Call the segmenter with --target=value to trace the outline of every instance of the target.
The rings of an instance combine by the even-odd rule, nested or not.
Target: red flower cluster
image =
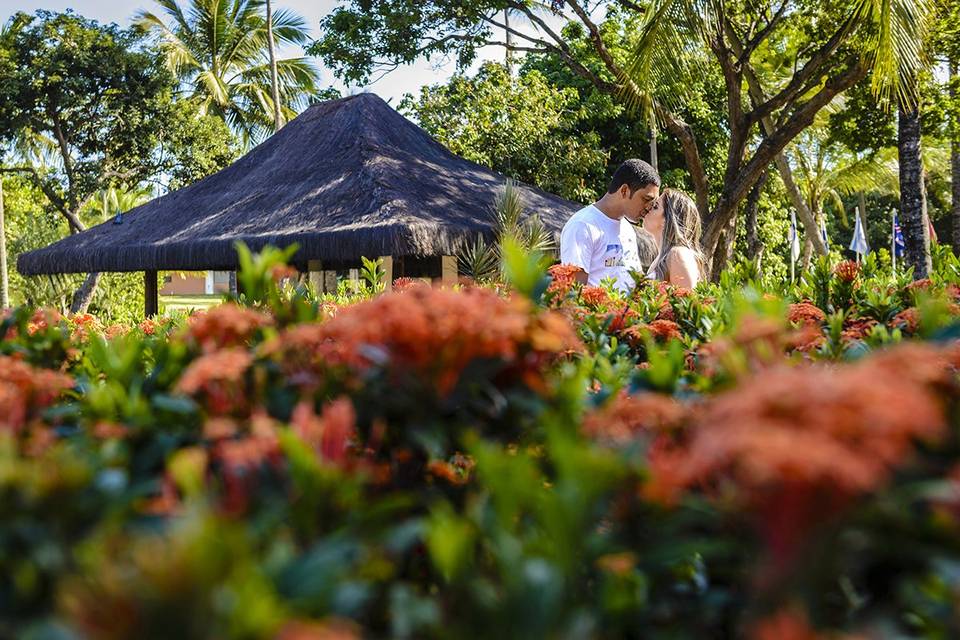
[[[851,317],[846,320],[841,335],[841,339],[845,342],[851,342],[864,339],[868,335],[872,328],[878,324],[877,321],[871,318]]]
[[[825,313],[818,307],[807,301],[790,305],[787,314],[787,318],[790,323],[794,325],[819,325],[826,320]]]
[[[920,324],[920,318],[919,311],[914,307],[909,307],[896,314],[890,322],[891,328],[898,328],[911,335],[918,331]]]
[[[646,324],[637,324],[626,328],[623,332],[628,341],[634,348],[638,348],[644,345],[647,338],[652,337],[655,341],[663,343],[673,339],[682,339],[682,334],[679,327],[676,322],[670,320],[658,319]]]
[[[212,351],[224,347],[244,345],[258,329],[272,325],[273,321],[271,317],[252,309],[231,304],[224,304],[190,317],[187,335],[205,351]]]
[[[853,260],[847,260],[838,263],[834,269],[835,276],[842,282],[847,283],[851,283],[855,281],[859,275],[861,270],[859,264]]]
[[[634,395],[623,393],[605,406],[586,415],[583,424],[583,433],[592,439],[616,444],[634,441],[642,432],[653,435],[678,429],[688,417],[689,412],[686,406],[669,396],[653,393],[645,393]]]
[[[506,363],[530,382],[542,379],[545,361],[580,347],[570,324],[560,315],[553,313],[534,313],[530,303],[518,298],[506,300],[486,289],[473,289],[457,292],[441,289],[417,288],[402,294],[389,294],[345,308],[334,318],[324,323],[292,327],[263,347],[264,354],[279,359],[289,378],[308,387],[322,379],[330,367],[345,367],[358,373],[374,366],[387,366],[397,380],[418,375],[433,382],[442,395],[451,390],[468,364],[477,359],[497,359]]]
[[[582,301],[587,305],[595,308],[604,305],[608,304],[610,300],[608,292],[603,287],[595,286],[584,286],[580,295]]]
[[[195,397],[203,403],[209,413],[214,416],[241,413],[247,409],[249,404],[244,379],[246,373],[253,361],[252,354],[241,348],[230,348],[206,354],[191,363],[181,377],[175,388],[178,392]]]
[[[18,433],[29,423],[39,418],[43,410],[55,403],[63,392],[73,386],[73,380],[70,376],[57,372],[35,368],[20,360],[6,356],[0,356],[0,432],[5,430]]]
[[[565,264],[558,264],[550,267],[548,272],[552,280],[546,292],[560,298],[564,298],[577,283],[575,275],[584,271],[578,266]]]
[[[654,480],[647,490],[650,496],[670,502],[693,487],[730,498],[757,514],[759,526],[775,559],[787,560],[812,525],[845,506],[856,496],[878,489],[889,477],[893,469],[908,460],[916,440],[936,440],[944,434],[946,419],[931,386],[948,383],[949,353],[920,345],[909,345],[836,369],[810,365],[769,370],[706,403],[683,445],[663,447],[650,456]]]

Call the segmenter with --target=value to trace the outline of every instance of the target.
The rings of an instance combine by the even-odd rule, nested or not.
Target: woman
[[[701,232],[701,220],[695,202],[683,192],[666,188],[657,202],[649,211],[643,219],[643,228],[653,236],[657,246],[657,254],[648,271],[647,278],[655,278],[679,287],[694,288],[703,278],[705,263],[699,244],[699,239]]]

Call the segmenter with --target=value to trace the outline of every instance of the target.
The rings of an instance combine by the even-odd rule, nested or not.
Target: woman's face
[[[653,204],[643,218],[643,228],[649,232],[657,238],[659,238],[664,226],[663,198],[661,195]]]

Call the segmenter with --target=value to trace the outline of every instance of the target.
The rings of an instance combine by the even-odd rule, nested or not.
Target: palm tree
[[[282,117],[280,108],[279,85],[278,71],[275,48],[275,39],[273,29],[273,24],[272,5],[271,0],[266,0],[266,16],[268,35],[268,46],[270,67],[271,87],[271,96],[273,104],[274,126],[275,131],[280,129],[282,125]]]
[[[925,66],[921,45],[931,16],[930,0],[849,0],[829,9],[837,20],[823,35],[825,40],[800,51],[794,49],[802,44],[791,32],[790,21],[807,10],[789,0],[773,3],[746,4],[719,0],[652,0],[646,7],[626,73],[629,80],[621,90],[632,104],[651,107],[681,141],[704,220],[703,246],[708,253],[722,252],[723,236],[735,219],[738,205],[767,169],[766,159],[770,156],[809,235],[817,234],[816,222],[795,188],[787,159],[780,149],[809,125],[810,117],[837,95],[872,72],[874,92],[880,100],[891,102],[891,94],[906,95],[904,81]],[[669,126],[673,107],[684,103],[696,83],[688,81],[712,61],[718,64],[727,89],[730,150],[720,197],[712,204],[708,197],[706,176],[693,139],[678,125]],[[861,48],[859,56],[842,53],[851,64],[831,68],[831,62],[848,46]],[[782,64],[791,59],[798,61],[796,66]]]
[[[271,64],[271,35],[282,45],[303,45],[309,40],[307,20],[287,10],[271,11],[269,27],[265,14],[265,0],[190,0],[185,8],[175,0],[157,0],[169,22],[148,11],[141,11],[135,19],[136,26],[156,38],[165,56],[167,66],[181,81],[187,93],[197,101],[202,114],[213,113],[219,115],[249,143],[261,139],[277,125],[275,106],[278,101],[282,119],[291,119],[316,89],[319,74],[313,63],[305,57],[276,60]],[[277,74],[276,99],[272,88],[271,71],[275,65]]]

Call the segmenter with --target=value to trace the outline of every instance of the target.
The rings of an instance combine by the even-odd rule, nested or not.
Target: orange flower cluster
[[[547,271],[552,280],[546,292],[560,298],[566,297],[570,290],[574,288],[577,283],[576,278],[577,274],[584,271],[578,266],[566,264],[559,264],[551,266]]]
[[[175,391],[202,399],[209,413],[216,415],[230,414],[245,410],[249,403],[245,390],[244,377],[253,362],[253,356],[247,351],[240,348],[230,348],[205,354],[190,364],[177,383]]]
[[[641,434],[645,433],[653,435],[678,429],[688,417],[689,412],[686,406],[669,396],[653,393],[644,393],[633,395],[622,393],[605,406],[586,415],[583,422],[583,433],[592,439],[613,444],[621,444],[633,441]]]
[[[787,314],[787,320],[794,325],[819,325],[826,320],[825,314],[820,308],[809,302],[805,301],[790,305]]]
[[[658,319],[646,324],[637,324],[626,328],[623,332],[628,341],[634,348],[638,348],[644,345],[647,337],[651,337],[658,342],[662,343],[674,339],[682,339],[682,334],[679,327],[676,322],[670,320]]]
[[[27,325],[27,330],[29,335],[33,335],[39,331],[43,331],[50,327],[58,324],[63,320],[63,316],[57,310],[48,308],[46,309],[37,309],[30,320]]]
[[[257,330],[272,325],[273,321],[271,317],[252,309],[231,304],[224,304],[190,317],[187,335],[205,351],[212,351],[224,347],[244,345]]]
[[[876,320],[869,318],[850,317],[846,320],[841,335],[841,339],[845,342],[851,342],[864,339],[868,335],[872,328],[878,324]]]
[[[933,281],[929,278],[921,278],[923,279],[916,280],[906,285],[905,290],[912,292],[928,292],[934,287]]]
[[[397,292],[403,292],[413,288],[424,287],[429,289],[431,285],[420,279],[407,277],[401,277],[393,280],[393,290]]]
[[[855,281],[859,275],[861,270],[859,264],[853,260],[847,260],[838,263],[834,269],[835,276],[842,282],[847,283],[851,283]]]
[[[73,380],[70,376],[57,372],[35,368],[16,358],[0,355],[0,432],[5,430],[18,433],[29,423],[39,418],[42,411],[53,404],[62,393],[73,386]]]
[[[580,295],[583,302],[587,305],[595,308],[604,305],[608,304],[610,300],[608,292],[603,287],[593,286],[584,286]]]
[[[457,292],[441,289],[417,288],[402,294],[389,294],[345,308],[334,318],[324,323],[292,327],[264,346],[263,353],[270,357],[278,357],[289,379],[308,386],[321,379],[330,368],[343,366],[358,372],[373,366],[387,366],[396,377],[422,376],[433,382],[442,395],[452,390],[468,363],[481,359],[498,359],[510,365],[531,384],[541,380],[546,360],[579,348],[579,342],[569,323],[560,315],[553,313],[535,313],[529,302],[519,298],[505,299],[486,289],[473,289]]]
[[[899,328],[908,334],[912,334],[916,333],[920,325],[920,315],[918,310],[914,307],[909,307],[899,312],[890,320],[890,328]]]
[[[682,446],[665,447],[650,455],[654,481],[648,487],[648,495],[669,502],[677,499],[684,491],[696,487],[727,495],[758,515],[760,528],[775,558],[786,560],[810,527],[860,495],[877,489],[888,479],[893,469],[907,461],[916,440],[937,440],[946,431],[943,410],[934,391],[935,385],[949,384],[949,362],[956,355],[921,345],[908,345],[835,370],[812,365],[769,370],[706,403]]]

